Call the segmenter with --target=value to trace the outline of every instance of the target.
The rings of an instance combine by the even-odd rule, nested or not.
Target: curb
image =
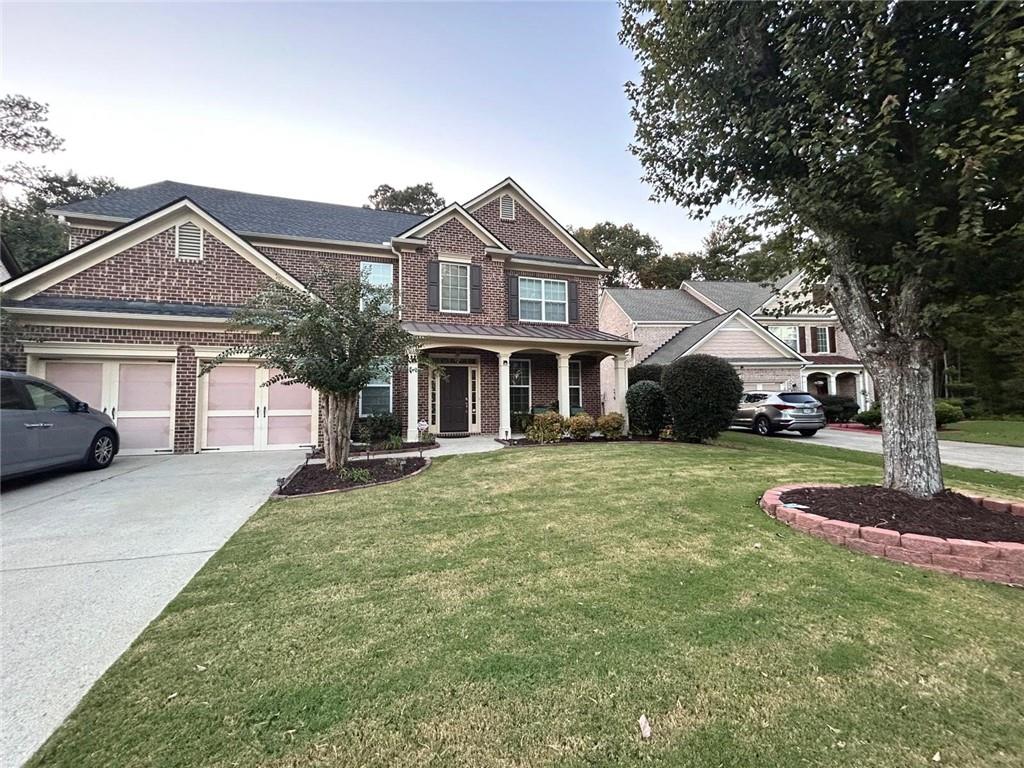
[[[851,550],[924,569],[967,578],[1015,586],[1024,586],[1024,543],[951,539],[896,531],[832,519],[786,506],[779,498],[787,491],[809,487],[826,488],[843,487],[835,484],[809,483],[781,485],[766,491],[757,503],[765,513],[799,531]],[[978,505],[990,510],[1024,517],[1024,502],[988,498],[970,493],[962,493]]]

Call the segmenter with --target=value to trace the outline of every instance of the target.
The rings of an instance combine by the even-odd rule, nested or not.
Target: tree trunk
[[[943,490],[943,484],[935,419],[933,390],[934,384],[931,345],[912,343],[908,345],[892,345],[889,354],[874,357],[869,368],[875,381],[881,403],[884,464],[884,485],[919,497],[930,496]]]
[[[351,432],[356,411],[357,395],[346,395],[334,393],[325,393],[325,458],[326,468],[331,471],[338,471],[348,463],[351,444]]]
[[[852,267],[852,261],[841,244],[833,244],[829,256],[832,269],[828,287],[833,307],[861,360],[874,379],[881,405],[884,473],[884,486],[919,497],[928,497],[942,490],[943,483],[934,411],[934,346],[920,331],[922,285],[919,279],[906,279],[896,296],[890,297],[890,311],[885,329],[880,323],[865,284]]]

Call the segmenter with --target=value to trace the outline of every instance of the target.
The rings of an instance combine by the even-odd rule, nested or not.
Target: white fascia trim
[[[606,346],[636,347],[641,343],[627,340],[619,341],[583,340],[513,336],[497,336],[478,334],[446,333],[422,331],[408,331],[412,335],[425,338],[462,339],[476,341],[488,341],[499,344],[519,344],[524,348],[539,347],[553,344],[558,345],[581,346],[586,348]]]
[[[612,271],[603,267],[598,267],[582,264],[561,263],[517,257],[511,257],[508,261],[509,265],[515,267],[527,267],[534,271],[543,271],[592,274],[604,274]]]
[[[655,327],[676,328],[680,330],[706,321],[668,321],[654,320],[652,321],[633,321],[637,326],[646,327]]]
[[[799,370],[805,369],[798,361],[786,362],[761,362],[749,359],[742,361],[729,361],[732,365],[743,368],[795,368]]]
[[[504,243],[467,212],[465,208],[457,203],[453,203],[394,238],[400,242],[412,238],[422,238],[455,217],[479,239],[487,246],[508,250]]]
[[[465,209],[471,212],[477,210],[503,192],[512,190],[517,203],[524,205],[533,216],[544,221],[555,236],[580,258],[604,270],[610,271],[573,236],[568,230],[555,219],[535,200],[518,185],[510,176],[464,204]]]
[[[197,222],[206,230],[219,239],[269,277],[298,290],[307,291],[302,284],[232,231],[225,227],[188,199],[183,199],[125,226],[110,232],[76,249],[48,264],[3,285],[3,293],[14,299],[25,299],[83,270],[100,263],[166,229],[187,221]]]
[[[864,367],[863,363],[828,364],[820,364],[809,361],[805,368],[812,371],[816,369],[863,369]]]
[[[131,344],[91,342],[23,342],[22,346],[26,354],[38,356],[87,357],[119,357],[164,358],[176,359],[177,349],[175,345]]]
[[[737,317],[767,343],[782,353],[782,357],[791,358],[794,362],[806,364],[808,360],[787,345],[780,339],[772,334],[740,308],[732,311],[726,319],[697,343],[683,354],[687,355],[695,353],[710,339],[722,331],[724,326]]]
[[[708,297],[692,286],[689,281],[683,281],[680,288],[711,309],[721,314],[727,311]]]

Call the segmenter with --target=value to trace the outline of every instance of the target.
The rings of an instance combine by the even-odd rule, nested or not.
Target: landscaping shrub
[[[511,415],[511,422],[513,430],[526,435],[534,419],[534,414],[527,412],[516,412]]]
[[[381,443],[396,435],[402,436],[402,429],[400,419],[394,414],[387,413],[371,415],[366,417],[358,418],[353,422],[352,439],[377,443]]]
[[[605,438],[612,439],[621,437],[625,422],[623,415],[617,412],[610,412],[598,418],[596,423],[597,429]]]
[[[578,413],[569,417],[565,424],[568,433],[573,439],[580,440],[585,440],[589,439],[595,430],[596,426],[595,419],[584,411]]]
[[[860,409],[855,400],[847,397],[831,395],[827,395],[818,398],[822,404],[826,419],[828,423],[847,423],[857,414]]]
[[[881,414],[880,410],[876,405],[871,408],[861,412],[854,416],[854,420],[859,423],[870,428],[878,428],[881,423]]]
[[[640,381],[652,381],[660,384],[663,372],[665,366],[660,364],[639,364],[627,370],[628,382],[629,387]]]
[[[648,380],[641,380],[630,386],[626,394],[626,401],[631,433],[643,436],[649,436],[657,434],[667,422],[666,417],[667,406],[664,393],[659,383]]]
[[[686,442],[702,442],[715,437],[730,425],[743,392],[743,385],[733,366],[723,359],[714,356],[697,354],[678,359],[664,369],[661,385],[673,419],[673,432],[677,439]]]
[[[556,442],[561,439],[564,431],[563,419],[560,414],[553,410],[534,415],[532,423],[526,433],[527,438],[542,443]]]
[[[965,419],[971,419],[981,415],[983,407],[979,397],[972,396],[966,396],[962,397],[943,398],[937,399],[936,403],[947,403],[961,409]]]
[[[938,428],[942,428],[943,426],[964,420],[965,416],[962,408],[949,402],[943,401],[939,401],[935,403],[935,410],[936,424]]]

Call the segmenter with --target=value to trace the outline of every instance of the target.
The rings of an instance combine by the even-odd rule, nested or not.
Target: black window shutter
[[[810,350],[813,355],[819,352],[818,345],[818,337],[815,327],[810,327],[809,330],[811,342],[811,346]]]
[[[798,338],[798,351],[801,353],[805,353],[807,350],[806,333],[806,328],[803,326],[799,326],[798,329],[799,333]]]
[[[482,299],[481,295],[482,273],[481,265],[474,264],[470,266],[470,309],[471,313],[478,313],[482,312]]]
[[[438,261],[429,261],[427,267],[428,309],[432,311],[439,311],[439,267],[440,265]]]
[[[829,327],[828,331],[829,347],[829,352],[836,353],[836,331],[835,327]]]
[[[567,283],[568,291],[568,320],[571,324],[579,321],[578,282],[571,281]]]
[[[508,287],[507,291],[508,295],[508,320],[518,320],[519,315],[518,311],[519,291],[518,292],[519,284],[518,277],[512,275],[508,275]]]

